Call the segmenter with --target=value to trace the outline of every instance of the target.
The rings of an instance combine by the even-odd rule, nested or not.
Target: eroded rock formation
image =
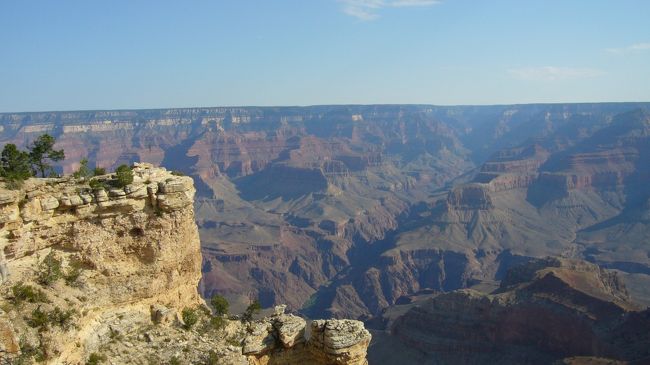
[[[32,330],[22,311],[11,311],[6,314],[14,326],[20,328],[19,334],[27,346],[42,348],[48,358],[71,362],[80,362],[84,353],[93,349],[94,338],[102,325],[102,319],[126,308],[147,312],[150,304],[157,303],[177,308],[198,305],[201,301],[196,289],[200,277],[200,249],[193,211],[194,190],[191,178],[174,176],[165,170],[139,164],[134,170],[134,183],[122,189],[105,187],[93,190],[87,184],[70,178],[50,179],[29,179],[20,191],[0,190],[2,196],[0,240],[7,270],[3,291],[5,296],[13,294],[9,289],[18,285],[28,285],[33,288],[41,287],[47,298],[37,308],[47,311],[57,309],[74,311],[78,320],[74,323],[78,330],[65,334],[53,330],[51,334]],[[63,284],[59,277],[75,270],[77,277],[71,285]],[[43,270],[50,271],[51,278],[42,278]],[[18,304],[13,292],[16,309],[24,306]]]
[[[296,358],[296,363],[333,364],[364,364],[366,351],[370,338],[362,323],[354,321],[334,321],[314,322],[310,339],[305,338],[305,320],[285,314],[250,322],[213,317],[198,293],[198,286],[201,275],[201,252],[193,208],[195,190],[191,179],[148,164],[135,164],[133,184],[118,188],[111,175],[82,179],[68,177],[49,179],[30,179],[18,190],[0,189],[0,265],[2,272],[0,323],[0,364],[43,362],[54,364],[83,364],[94,356],[115,363],[166,363],[175,358],[182,363],[204,363],[209,360],[225,364],[283,363],[280,358]],[[249,353],[246,344],[254,342],[256,328],[270,324],[274,341],[257,353]],[[193,312],[190,317],[180,315],[182,310]],[[198,324],[189,322],[193,316]]]
[[[631,361],[648,360],[649,336],[639,334],[638,328],[647,325],[647,311],[639,312],[640,308],[631,302],[624,285],[616,274],[584,261],[549,258],[517,266],[510,270],[498,289],[491,294],[466,289],[437,295],[414,306],[403,315],[392,320],[391,335],[408,348],[424,354],[429,361],[436,359],[437,363],[478,363],[485,362],[542,364],[569,357],[597,357]]]
[[[423,290],[451,290],[500,279],[511,264],[530,258],[554,255],[587,259],[623,271],[633,296],[650,304],[650,259],[648,255],[648,189],[650,160],[647,103],[599,103],[454,107],[414,105],[212,108],[0,114],[0,143],[12,142],[23,148],[41,133],[51,133],[68,156],[59,169],[70,173],[82,157],[88,157],[91,165],[110,167],[138,161],[154,162],[194,177],[197,191],[196,212],[204,258],[201,291],[205,297],[220,293],[239,306],[245,306],[251,294],[268,306],[285,302],[290,308],[315,315],[366,318],[376,316],[401,297]]]
[[[243,352],[248,358],[251,364],[260,365],[296,365],[301,364],[330,365],[341,365],[345,364],[360,365],[367,365],[366,354],[371,337],[370,333],[365,329],[362,322],[351,320],[313,320],[307,337],[306,330],[306,323],[304,319],[291,315],[282,314],[255,323],[250,331],[250,335],[244,340]]]

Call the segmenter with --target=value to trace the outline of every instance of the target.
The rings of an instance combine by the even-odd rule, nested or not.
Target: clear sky
[[[193,0],[0,0],[0,112],[242,105],[292,105],[378,103],[477,104],[549,102],[650,101],[650,0]]]

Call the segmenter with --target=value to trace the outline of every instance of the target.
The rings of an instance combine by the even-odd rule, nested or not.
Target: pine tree
[[[30,161],[28,152],[21,151],[13,144],[8,144],[4,146],[1,156],[0,163],[0,175],[7,181],[7,187],[14,189],[19,188],[22,184],[23,181],[32,176],[32,173],[30,169]]]
[[[54,150],[55,138],[45,133],[37,138],[29,149],[29,159],[35,174],[40,173],[41,177],[45,177],[55,172],[50,162],[62,161],[65,157],[64,150]]]

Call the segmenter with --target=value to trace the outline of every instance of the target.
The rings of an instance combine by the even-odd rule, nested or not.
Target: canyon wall
[[[419,354],[419,361],[444,364],[463,363],[484,363],[489,360],[507,364],[516,363],[539,364],[551,363],[567,358],[580,357],[613,361],[647,362],[649,338],[637,331],[648,324],[648,311],[643,311],[631,301],[623,283],[616,273],[604,270],[595,265],[581,261],[549,258],[514,267],[502,282],[500,288],[491,294],[465,289],[438,295],[414,305],[403,314],[391,319],[390,331],[393,349],[403,345],[412,354]],[[387,364],[400,362],[382,361]]]
[[[648,153],[647,103],[607,103],[485,106],[373,105],[294,107],[205,108],[1,114],[0,143],[12,142],[24,147],[45,131],[54,135],[68,157],[58,169],[69,172],[75,169],[81,157],[88,157],[93,165],[111,168],[119,164],[140,161],[155,162],[193,177],[197,191],[195,208],[203,255],[201,293],[205,298],[220,292],[242,310],[254,296],[268,306],[283,303],[314,316],[372,318],[401,298],[425,290],[450,290],[501,279],[509,264],[548,255],[584,258],[627,272],[636,298],[650,298],[642,283],[650,281],[650,263],[644,243],[647,236],[647,213]]]

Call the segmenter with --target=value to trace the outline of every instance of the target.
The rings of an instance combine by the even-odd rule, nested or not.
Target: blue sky
[[[543,102],[650,101],[650,1],[642,0],[189,0],[168,1],[164,0],[1,0],[0,7],[0,112],[242,105],[292,105],[377,103],[488,104]]]

